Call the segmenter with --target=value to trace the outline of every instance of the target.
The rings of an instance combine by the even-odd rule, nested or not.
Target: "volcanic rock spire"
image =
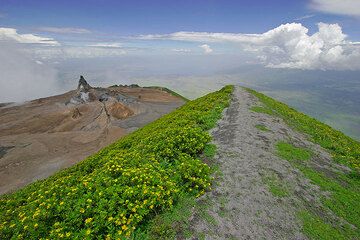
[[[84,78],[85,77],[81,76],[80,77],[78,84],[77,90],[80,92],[87,92],[92,88],[87,82]]]

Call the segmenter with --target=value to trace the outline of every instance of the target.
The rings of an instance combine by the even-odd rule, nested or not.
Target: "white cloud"
[[[212,50],[211,47],[209,45],[205,44],[198,46],[203,49],[205,54],[209,54],[213,52],[213,48]]]
[[[127,54],[125,50],[121,48],[100,47],[80,46],[65,46],[63,47],[48,47],[34,48],[29,50],[37,56],[43,59],[56,59],[87,58],[106,57],[121,56]]]
[[[68,28],[50,27],[42,27],[37,29],[40,31],[47,32],[48,32],[64,34],[84,34],[91,33],[91,31],[87,29],[81,28]]]
[[[315,16],[315,14],[308,14],[310,15],[305,15],[297,18],[293,20],[298,21],[311,18]]]
[[[315,10],[323,12],[332,14],[345,15],[356,16],[360,16],[360,1],[358,0],[311,0],[310,7]]]
[[[172,49],[173,52],[185,53],[189,53],[192,51],[190,49],[186,49],[180,48],[182,49]]]
[[[191,32],[179,32],[162,35],[148,35],[140,36],[141,39],[168,40],[172,40],[198,42],[209,42],[234,43],[244,51],[249,52],[258,57],[259,61],[269,67],[278,68],[320,69],[360,69],[360,50],[359,45],[346,40],[347,36],[342,32],[342,28],[337,24],[332,24],[318,23],[318,31],[312,35],[308,34],[309,30],[300,23],[287,23],[261,34],[225,33]]]
[[[12,40],[21,43],[41,44],[56,46],[60,45],[57,41],[52,38],[42,37],[31,34],[21,34],[17,33],[17,30],[12,28],[0,28],[0,40],[7,41]]]
[[[23,50],[28,46],[26,45],[17,43],[13,41],[4,41],[0,43],[0,70],[1,74],[0,81],[0,102],[11,102],[16,101],[16,102],[54,95],[62,92],[63,90],[59,85],[57,77],[57,71],[46,64],[34,59],[32,55]]]
[[[202,42],[222,42],[226,41],[233,42],[240,42],[257,36],[260,34],[243,34],[221,33],[198,32],[192,32],[180,31],[182,32],[177,32],[169,34],[161,34],[145,35],[141,35],[136,39],[149,40],[174,40],[181,41]]]
[[[115,43],[98,43],[86,45],[89,47],[93,47],[106,48],[120,48],[123,46],[121,45],[123,44],[119,43],[113,42]]]

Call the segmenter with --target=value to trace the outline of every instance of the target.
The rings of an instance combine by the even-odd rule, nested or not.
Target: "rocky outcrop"
[[[80,78],[78,84],[77,91],[80,92],[87,92],[91,89],[93,88],[87,83],[87,82],[83,76],[80,76]]]
[[[83,76],[80,76],[76,93],[69,101],[68,103],[76,105],[84,103],[91,101],[93,101],[96,97],[92,96],[95,95],[91,92],[90,92],[93,88],[89,85]]]

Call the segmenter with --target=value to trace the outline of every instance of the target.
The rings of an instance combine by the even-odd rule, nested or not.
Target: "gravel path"
[[[233,95],[233,99],[229,107],[224,113],[223,118],[212,132],[214,144],[219,148],[215,161],[219,166],[223,176],[217,182],[215,188],[200,199],[209,204],[207,212],[211,220],[195,215],[191,222],[193,230],[206,239],[306,239],[301,230],[301,224],[297,219],[296,214],[299,210],[305,208],[304,202],[311,203],[313,207],[320,206],[319,198],[322,194],[318,188],[305,179],[299,171],[291,166],[290,163],[277,157],[275,153],[275,145],[279,140],[290,141],[295,145],[310,148],[314,152],[322,167],[334,168],[329,161],[330,156],[318,146],[306,140],[303,135],[293,131],[280,119],[266,114],[253,112],[249,108],[260,104],[255,97],[240,87],[236,87]],[[277,196],[272,194],[269,189],[269,184],[266,179],[272,179],[281,183],[288,193],[284,196]],[[255,128],[259,124],[266,126],[270,131],[262,131]]]

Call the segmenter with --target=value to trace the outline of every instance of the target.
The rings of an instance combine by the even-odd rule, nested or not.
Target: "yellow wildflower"
[[[90,223],[91,221],[92,223],[93,218],[87,218],[85,221],[86,224]]]

